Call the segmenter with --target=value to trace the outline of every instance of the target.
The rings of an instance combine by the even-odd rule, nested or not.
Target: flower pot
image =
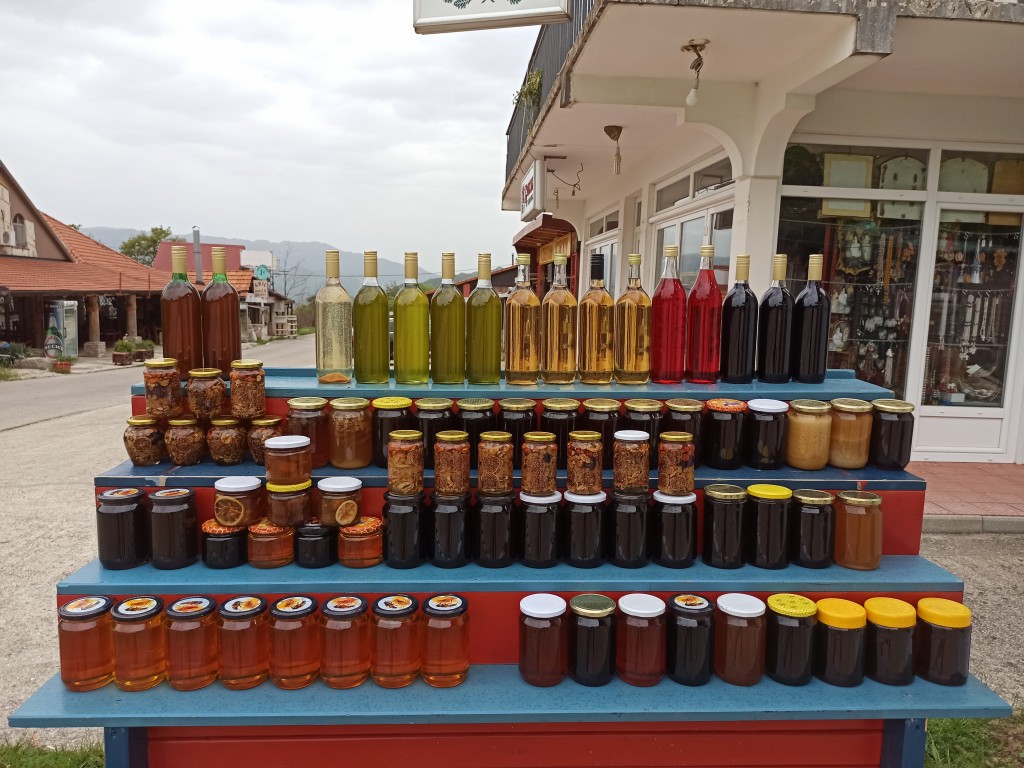
[[[151,353],[147,354],[147,350],[141,349],[137,349],[133,351],[132,355],[135,362],[141,362],[151,357]]]
[[[71,372],[72,364],[71,362],[63,361],[52,361],[51,366],[51,370],[55,373],[68,374]]]
[[[131,365],[133,358],[133,353],[129,352],[118,352],[116,351],[112,353],[112,360],[115,365]]]

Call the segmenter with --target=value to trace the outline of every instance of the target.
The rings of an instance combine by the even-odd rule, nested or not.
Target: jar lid
[[[863,606],[852,601],[839,598],[823,598],[817,602],[817,617],[820,622],[831,627],[846,629],[855,629],[864,627],[866,623],[866,612]]]
[[[630,442],[645,442],[649,441],[650,437],[649,433],[641,430],[618,430],[614,432],[614,439],[619,441]]]
[[[835,499],[834,494],[825,491],[810,489],[799,489],[793,491],[793,497],[796,501],[807,504],[818,506],[825,506],[833,503]]]
[[[231,619],[241,619],[254,617],[263,613],[267,606],[266,600],[259,596],[237,596],[227,600],[220,605],[218,611],[221,616]]]
[[[198,424],[198,419],[191,417],[186,417],[182,418],[168,419],[168,426],[194,426]]]
[[[618,601],[618,607],[625,615],[644,618],[651,618],[663,615],[667,607],[664,601],[653,595],[641,593],[632,593],[621,596]]]
[[[374,605],[374,613],[380,616],[393,617],[399,617],[411,615],[416,612],[418,605],[416,598],[403,594],[397,594],[383,597],[378,599]]]
[[[242,370],[249,370],[260,369],[263,365],[262,361],[253,359],[241,359],[239,360],[232,361],[230,368]]]
[[[300,536],[307,539],[312,538],[331,538],[334,534],[334,529],[325,525],[316,517],[311,517],[308,521],[298,524],[295,528],[296,535]]]
[[[687,398],[674,398],[666,401],[665,405],[669,410],[677,412],[702,412],[704,408],[704,403],[699,400]]]
[[[353,536],[364,536],[373,535],[383,530],[383,519],[375,517],[360,517],[356,521],[349,525],[340,528],[340,532],[346,535]]]
[[[623,403],[627,411],[650,413],[661,413],[662,409],[662,402],[654,399],[638,398],[634,399],[628,399]]]
[[[281,619],[300,619],[310,615],[316,611],[318,607],[317,601],[311,597],[303,595],[291,596],[278,599],[270,607],[271,616]]]
[[[389,433],[389,440],[408,441],[418,441],[423,439],[423,433],[418,430],[412,430],[405,429],[401,430],[394,430]]]
[[[838,497],[841,501],[852,506],[867,507],[872,507],[881,505],[883,499],[878,495],[873,493],[862,491],[840,491]]]
[[[510,432],[496,431],[488,431],[480,433],[479,437],[480,441],[495,442],[511,442],[512,436]]]
[[[791,498],[793,494],[791,490],[782,486],[770,484],[754,484],[747,487],[747,492],[749,496],[759,499],[772,500],[786,500]]]
[[[913,605],[902,600],[888,597],[872,597],[865,601],[864,607],[866,611],[867,620],[876,625],[889,628],[906,628],[915,627],[917,614]]]
[[[468,601],[462,596],[455,594],[438,594],[427,598],[423,605],[423,614],[440,618],[448,618],[461,615],[468,610]]]
[[[880,399],[873,401],[872,404],[875,410],[894,413],[910,413],[914,411],[914,405],[906,401],[894,399]]]
[[[768,596],[767,603],[768,607],[777,614],[793,618],[804,618],[813,617],[817,611],[817,606],[815,602],[803,596],[789,593],[779,593]]]
[[[306,480],[302,482],[294,484],[279,484],[267,483],[266,487],[269,492],[276,493],[285,493],[300,492],[311,488],[312,482],[311,480]]]
[[[246,530],[245,526],[228,526],[220,524],[216,519],[210,518],[202,523],[201,527],[201,531],[206,534],[213,535],[224,535],[235,534]]]
[[[520,398],[507,398],[499,401],[499,405],[501,409],[507,411],[520,412],[536,410],[536,403],[533,399]]]
[[[571,503],[588,504],[600,504],[605,502],[607,498],[607,494],[603,491],[595,494],[578,494],[566,491],[563,496],[566,501]]]
[[[358,596],[343,595],[333,597],[324,602],[322,608],[322,612],[326,617],[333,618],[353,618],[362,614],[367,610],[368,606],[366,600]]]
[[[971,626],[971,611],[965,605],[943,598],[928,597],[917,601],[917,614],[923,620],[938,626],[950,628],[965,628]]]
[[[191,596],[175,600],[166,610],[166,617],[173,619],[185,620],[202,618],[213,613],[217,607],[216,603],[213,599],[203,596]]]
[[[416,408],[420,411],[436,411],[450,409],[454,404],[454,400],[447,398],[422,398],[415,401]]]
[[[534,495],[523,493],[520,494],[520,500],[525,503],[539,505],[547,505],[559,502],[562,498],[562,494],[557,491],[547,495]]]
[[[696,495],[693,493],[678,495],[672,495],[656,490],[653,493],[653,499],[663,504],[680,505],[694,504],[696,501]]]
[[[443,430],[445,431],[440,431],[435,434],[435,441],[442,442],[455,443],[468,441],[469,436],[467,432],[459,430]]]
[[[219,417],[211,419],[211,426],[236,426],[240,424],[239,419],[232,417]]]
[[[460,411],[485,411],[493,409],[495,401],[487,398],[468,398],[457,400],[456,405]]]
[[[126,502],[139,499],[144,495],[143,490],[136,488],[117,488],[115,489],[109,489],[100,493],[97,497],[100,501],[115,502]]]
[[[758,398],[747,402],[748,409],[755,412],[764,413],[785,413],[789,408],[789,404],[781,400]]]
[[[708,615],[713,612],[713,607],[707,599],[700,595],[688,594],[679,594],[672,597],[669,602],[669,606],[674,614],[682,616],[695,616]]]
[[[616,605],[615,601],[604,595],[589,593],[573,596],[569,602],[570,610],[575,614],[589,618],[603,618],[613,613]]]
[[[353,410],[361,410],[369,407],[370,403],[369,399],[358,397],[345,397],[331,400],[329,404],[335,410],[340,410],[344,411]]]
[[[246,492],[256,490],[260,488],[262,484],[261,479],[257,477],[235,476],[228,476],[216,480],[214,486],[216,491],[229,492]]]
[[[174,368],[177,364],[177,360],[174,358],[153,358],[144,361],[144,368],[161,369]]]
[[[291,528],[281,527],[270,522],[268,518],[264,518],[256,523],[249,526],[248,531],[252,534],[263,535],[280,534],[284,534],[289,532]]]
[[[818,400],[808,399],[798,399],[790,401],[790,408],[795,411],[801,413],[817,414],[826,413],[830,410],[831,406],[826,402]]]
[[[154,596],[140,596],[125,599],[114,607],[111,614],[115,620],[128,622],[143,621],[160,614],[163,609],[164,603],[162,598]]]
[[[153,426],[157,424],[157,420],[155,417],[145,416],[133,416],[126,420],[126,424],[133,426]]]
[[[188,371],[188,377],[194,379],[206,379],[218,377],[222,374],[221,370],[216,368],[197,368]]]
[[[729,484],[713,484],[705,487],[704,492],[705,497],[721,500],[743,500],[747,498],[747,491],[738,486]]]
[[[585,410],[596,412],[619,412],[621,405],[619,401],[608,398],[591,398],[583,401],[582,405]]]
[[[268,450],[292,450],[304,448],[311,445],[311,441],[309,437],[301,435],[284,435],[268,438],[265,442],[265,448]]]
[[[409,397],[394,396],[386,396],[372,400],[372,405],[375,410],[399,410],[408,408],[412,406],[412,401]]]
[[[338,493],[353,492],[362,488],[362,480],[355,478],[342,476],[340,477],[329,477],[319,480],[317,486],[320,491],[331,493]]]
[[[149,498],[155,502],[186,501],[192,499],[195,495],[193,489],[183,488],[167,488],[155,491],[149,493]]]
[[[298,397],[287,400],[287,404],[290,409],[299,410],[321,410],[327,406],[328,402],[326,398],[314,396],[308,396],[306,397]]]
[[[83,596],[78,597],[59,607],[58,613],[61,618],[74,621],[91,619],[103,614],[110,610],[113,605],[113,600],[105,596]]]
[[[717,608],[725,614],[741,618],[754,618],[764,615],[766,608],[765,603],[759,599],[751,595],[740,593],[727,593],[719,596],[716,602]]]
[[[693,442],[693,436],[691,433],[678,431],[669,431],[667,432],[661,432],[659,437],[662,442],[674,443]]]
[[[250,420],[250,426],[254,427],[277,426],[283,419],[279,416],[264,416]]]
[[[524,433],[523,438],[525,442],[541,442],[545,443],[550,442],[555,442],[556,437],[552,432],[538,431],[532,431]]]
[[[546,593],[536,593],[525,596],[520,602],[520,612],[530,617],[542,619],[553,618],[564,614],[567,606],[566,601],[557,595]]]
[[[542,401],[542,407],[547,410],[559,412],[568,412],[577,411],[581,405],[579,400],[568,398],[549,398]]]
[[[871,412],[872,408],[871,403],[860,399],[852,398],[837,398],[830,401],[832,408],[840,412],[861,413]]]
[[[747,404],[743,401],[726,398],[717,398],[706,401],[708,409],[716,412],[729,413],[741,413],[747,411]]]
[[[601,433],[595,431],[585,430],[575,430],[569,432],[568,436],[570,440],[584,442],[600,441],[602,437]]]

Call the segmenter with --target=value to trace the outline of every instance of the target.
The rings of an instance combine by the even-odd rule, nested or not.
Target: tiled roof
[[[229,283],[234,287],[240,298],[244,298],[248,294],[253,276],[252,270],[228,270],[226,274]],[[207,285],[212,279],[212,272],[204,270],[203,279]],[[195,271],[189,271],[188,276],[190,281],[195,285],[196,275]]]
[[[170,278],[169,273],[156,271],[102,244],[73,228],[62,223],[47,214],[42,213],[46,223],[57,237],[62,241],[77,262],[107,269],[134,276],[146,281],[151,281],[161,289]]]

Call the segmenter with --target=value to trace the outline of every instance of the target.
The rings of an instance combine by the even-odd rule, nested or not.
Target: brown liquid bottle
[[[228,379],[232,360],[241,359],[239,308],[239,295],[227,280],[225,248],[217,246],[212,248],[212,279],[201,294],[202,342],[204,366],[221,370],[221,378]]]
[[[203,355],[201,301],[198,291],[188,280],[186,261],[186,246],[176,245],[172,247],[172,278],[162,291],[160,301],[164,357],[176,359],[179,372],[185,377],[190,369],[203,367]]]

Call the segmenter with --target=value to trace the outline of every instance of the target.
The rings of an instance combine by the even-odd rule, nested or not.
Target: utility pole
[[[196,274],[195,285],[204,285],[200,237],[200,230],[198,226],[193,226],[193,234],[194,256],[196,268]]]

